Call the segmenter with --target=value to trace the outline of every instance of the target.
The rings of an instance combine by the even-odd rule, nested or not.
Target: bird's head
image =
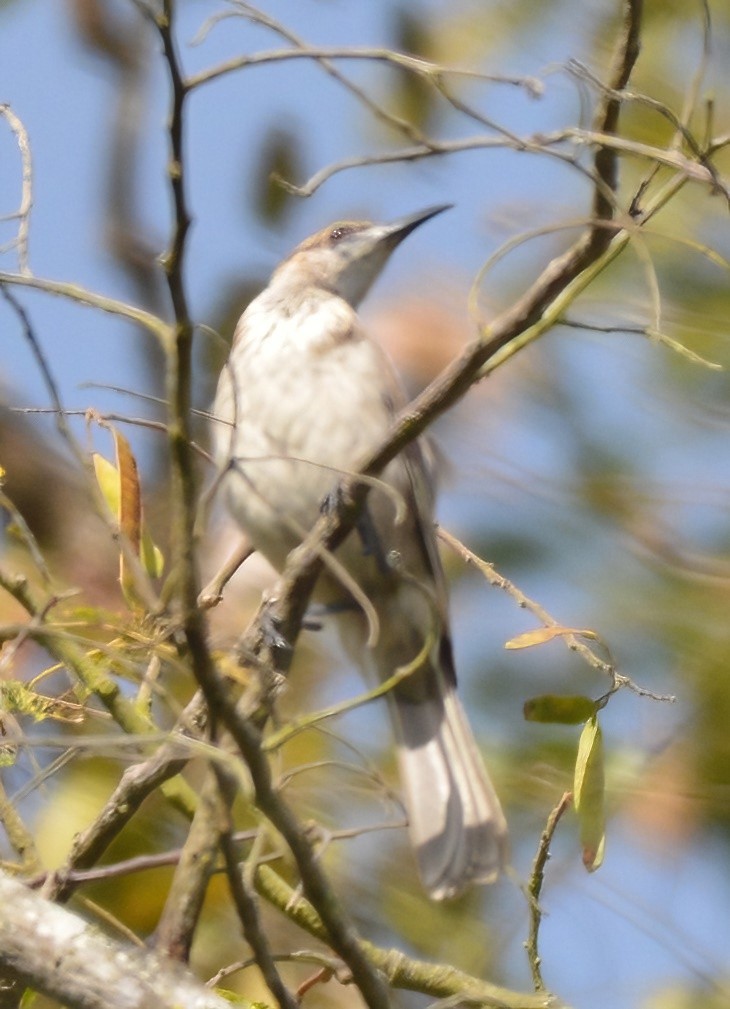
[[[355,307],[361,301],[381,271],[394,249],[418,226],[452,205],[439,205],[399,219],[389,224],[380,224],[364,221],[347,221],[337,222],[323,229],[304,241],[278,266],[273,279],[280,284],[307,287],[313,286],[337,294]]]

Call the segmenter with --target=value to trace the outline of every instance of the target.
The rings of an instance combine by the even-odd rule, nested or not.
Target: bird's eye
[[[340,224],[335,225],[330,232],[329,237],[329,241],[334,244],[358,230],[358,225],[346,222],[345,222]]]

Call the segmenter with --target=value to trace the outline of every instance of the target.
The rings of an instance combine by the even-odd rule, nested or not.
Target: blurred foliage
[[[726,982],[723,990],[718,990],[713,986],[699,986],[692,988],[681,986],[670,986],[660,993],[652,995],[644,1002],[645,1009],[696,1009],[701,1006],[705,1009],[724,1009],[730,994],[730,982]]]
[[[301,173],[301,161],[300,138],[297,132],[277,125],[269,130],[262,142],[257,169],[257,177],[247,198],[253,213],[270,225],[281,224],[286,213],[291,207],[294,198],[280,182],[298,178]]]
[[[403,70],[395,72],[396,79],[393,85],[388,88],[388,103],[400,118],[425,131],[434,125],[435,91],[423,77]],[[420,57],[427,60],[433,60],[435,47],[431,36],[432,26],[430,22],[403,4],[394,10],[394,23],[392,31],[392,46],[395,50]]]

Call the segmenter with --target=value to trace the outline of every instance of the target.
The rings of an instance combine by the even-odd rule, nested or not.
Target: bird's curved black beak
[[[419,226],[439,214],[453,207],[453,204],[444,204],[430,207],[410,215],[398,219],[385,226],[388,239],[394,244],[398,244]]]

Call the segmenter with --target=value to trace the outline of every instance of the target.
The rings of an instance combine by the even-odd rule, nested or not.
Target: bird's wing
[[[402,552],[405,569],[415,577],[424,580],[428,589],[432,591],[442,625],[446,630],[448,623],[448,608],[447,587],[435,534],[435,492],[437,472],[436,455],[425,436],[420,436],[405,447],[395,461],[386,468],[386,478],[393,472],[395,487],[404,496],[407,516],[403,523],[412,536],[396,536],[398,543],[407,543],[409,548]],[[387,396],[392,418],[407,404],[407,396],[390,360],[383,351],[384,363],[388,377]]]

